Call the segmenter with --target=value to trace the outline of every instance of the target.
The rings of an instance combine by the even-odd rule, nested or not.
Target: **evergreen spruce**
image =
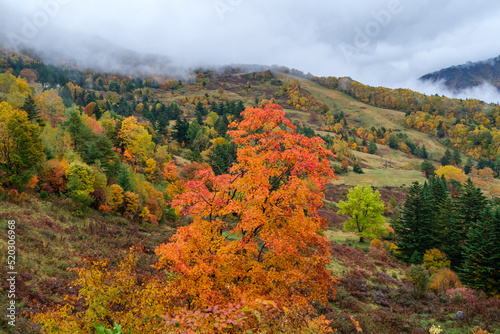
[[[40,117],[39,111],[38,111],[34,100],[31,95],[28,95],[22,108],[27,113],[29,121],[35,121],[40,124],[44,123],[43,122],[43,121]]]
[[[360,165],[358,160],[356,160],[353,166],[353,171],[359,174],[363,174],[364,173]]]
[[[421,165],[421,171],[425,173],[426,178],[428,178],[432,176],[434,176],[435,170],[435,169],[434,165],[430,162],[426,160],[424,160]]]
[[[368,144],[367,149],[368,147],[368,151],[370,154],[374,154],[377,150],[377,146],[375,142],[374,141],[370,141]]]
[[[453,160],[454,160],[456,165],[462,164],[461,163],[462,161],[460,153],[457,148],[453,152]]]
[[[464,186],[463,194],[459,198],[459,212],[460,218],[466,231],[464,231],[464,240],[466,234],[472,225],[473,226],[480,219],[482,210],[483,210],[487,202],[486,198],[478,187],[477,189],[469,177]]]
[[[460,273],[461,281],[468,286],[473,288],[482,290],[491,295],[498,295],[500,292],[500,208],[493,210],[488,207],[483,211],[481,219],[474,224],[467,236],[467,242],[464,248],[465,254],[465,259],[463,267]]]
[[[135,187],[134,186],[130,173],[127,166],[126,165],[122,163],[119,168],[118,170],[117,177],[117,181],[116,183],[121,186],[124,192],[129,191],[133,191]]]
[[[189,123],[185,118],[179,119],[178,118],[174,127],[174,136],[177,141],[184,143],[188,143],[188,139],[187,134],[189,127]]]
[[[417,182],[413,182],[408,195],[404,204],[401,218],[394,223],[394,229],[397,235],[397,239],[396,244],[400,253],[398,256],[407,263],[419,264],[425,251],[433,247],[432,238],[432,225],[433,221],[432,210],[432,202],[427,187],[425,188]]]

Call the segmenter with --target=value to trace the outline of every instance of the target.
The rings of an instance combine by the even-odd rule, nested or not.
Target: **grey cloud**
[[[497,19],[500,12],[500,3],[492,0],[465,1],[461,0],[443,0],[438,2],[431,0],[412,1],[408,0],[308,1],[286,0],[202,0],[180,1],[145,0],[141,1],[117,0],[100,1],[94,0],[28,0],[15,2],[0,0],[0,29],[4,34],[13,33],[21,35],[22,24],[42,10],[41,3],[60,2],[58,10],[29,42],[33,47],[54,54],[63,51],[81,64],[94,65],[113,69],[113,56],[131,51],[141,54],[155,54],[165,56],[166,67],[187,68],[202,65],[223,65],[233,63],[244,63],[270,65],[277,64],[295,68],[318,75],[348,76],[367,84],[394,87],[408,85],[414,89],[423,89],[413,79],[442,68],[470,61],[484,60],[499,55],[500,51],[495,41],[500,32],[500,23]],[[112,52],[98,52],[99,48],[112,49]],[[466,93],[478,96],[480,89]]]

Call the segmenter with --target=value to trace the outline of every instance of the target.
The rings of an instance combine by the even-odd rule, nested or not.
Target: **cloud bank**
[[[439,69],[472,61],[483,60],[500,55],[500,47],[494,42],[500,33],[500,3],[492,0],[466,1],[462,0],[422,1],[398,0],[359,0],[355,2],[313,0],[309,1],[287,0],[195,0],[187,1],[163,0],[123,1],[71,0],[32,0],[16,1],[0,0],[0,29],[6,42],[18,39],[39,50],[54,54],[61,53],[87,66],[98,65],[113,70],[113,57],[129,53],[161,55],[169,65],[183,68],[240,63],[287,66],[317,75],[348,76],[369,85],[418,89],[429,89],[434,93],[444,93],[439,87],[426,87],[414,79]],[[499,94],[486,86],[469,90],[463,97],[480,97],[497,103]]]

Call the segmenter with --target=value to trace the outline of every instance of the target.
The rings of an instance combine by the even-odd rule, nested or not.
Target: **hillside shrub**
[[[465,287],[455,287],[457,288],[452,288],[448,289],[445,293],[453,304],[460,304],[466,302],[471,303],[477,301],[477,297],[474,295],[473,290],[470,289]]]
[[[432,274],[436,272],[442,268],[449,268],[451,263],[448,259],[445,253],[435,248],[426,251],[423,257],[423,266]]]
[[[383,246],[383,245],[382,241],[376,238],[370,241],[370,247],[377,248],[382,248]]]
[[[457,274],[451,270],[447,268],[442,268],[432,276],[432,280],[430,284],[429,289],[433,291],[434,293],[439,294],[445,293],[447,290],[461,287],[461,283],[459,279]]]
[[[419,299],[425,292],[428,288],[430,280],[429,274],[425,267],[421,265],[412,265],[406,272],[406,276],[411,283],[413,284],[414,288],[414,296]]]

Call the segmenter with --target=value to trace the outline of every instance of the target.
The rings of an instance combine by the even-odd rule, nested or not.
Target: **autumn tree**
[[[85,207],[87,207],[93,200],[90,195],[94,190],[94,185],[95,177],[91,168],[83,163],[74,162],[70,164],[65,174],[68,181],[67,186],[67,190],[71,198],[76,205],[75,214],[80,215]]]
[[[138,273],[137,262],[140,254],[134,248],[121,260],[118,266],[114,267],[106,260],[84,260],[81,268],[72,269],[79,275],[72,285],[80,287],[78,295],[66,296],[64,306],[35,315],[34,322],[41,324],[41,333],[94,333],[94,324],[110,326],[110,318],[124,327],[124,333],[131,329],[133,333],[169,333],[173,331],[162,329],[166,322],[162,317],[166,314],[168,302],[170,297],[165,289],[160,289],[162,282],[155,278],[149,279],[145,282],[139,278],[147,277],[142,273]],[[89,306],[83,311],[77,311],[76,307],[79,303]]]
[[[121,147],[123,147],[125,151],[129,152],[132,162],[136,164],[139,162],[144,162],[153,154],[154,144],[152,141],[152,136],[144,126],[138,123],[136,117],[132,116],[123,120],[121,124],[121,128],[118,133],[117,138]]]
[[[110,194],[109,198],[111,209],[115,212],[117,213],[124,201],[123,194],[123,189],[120,185],[116,184],[112,184],[109,189],[110,190]]]
[[[442,268],[447,268],[450,266],[450,262],[447,257],[446,254],[438,249],[434,248],[426,251],[423,257],[423,266],[432,274],[436,272]]]
[[[456,180],[460,182],[464,182],[467,178],[467,177],[463,171],[463,170],[457,167],[449,165],[445,165],[438,168],[435,172],[435,174],[439,177],[443,176],[448,180],[452,179]]]
[[[0,162],[6,169],[8,175],[14,177],[28,171],[33,168],[44,159],[43,145],[41,142],[39,126],[29,121],[27,113],[25,111],[14,109],[7,102],[0,102]],[[17,182],[11,179],[7,183]]]
[[[52,89],[43,92],[43,93],[34,97],[37,106],[41,111],[44,118],[48,121],[53,123],[57,123],[61,121],[64,116],[64,112],[65,108],[63,101],[56,90]]]
[[[23,106],[25,100],[32,92],[27,82],[19,78],[14,77],[9,71],[4,73],[0,73],[0,101],[4,101],[8,103],[12,106],[16,108]]]
[[[354,232],[358,234],[360,238],[360,242],[364,242],[364,238],[375,238],[382,234],[386,234],[386,230],[382,227],[385,221],[383,217],[384,207],[383,201],[380,198],[380,194],[377,189],[375,193],[370,186],[363,187],[359,185],[353,189],[349,189],[349,192],[347,196],[347,201],[339,201],[338,206],[340,209],[337,214],[346,214],[352,217],[351,219],[344,223],[344,230]]]
[[[329,166],[328,156],[332,153],[322,147],[323,141],[318,138],[309,138],[296,134],[292,125],[278,105],[269,105],[264,108],[248,108],[242,113],[243,121],[232,124],[229,134],[238,146],[238,161],[231,168],[229,174],[216,176],[210,168],[199,173],[199,179],[186,183],[186,191],[172,204],[180,207],[195,219],[189,226],[179,228],[169,244],[160,245],[155,251],[159,258],[156,268],[175,273],[175,277],[169,287],[186,301],[183,307],[193,311],[216,306],[225,307],[231,303],[244,303],[249,307],[257,307],[260,299],[290,310],[287,316],[291,321],[300,314],[311,311],[312,302],[326,302],[327,296],[335,294],[332,285],[335,281],[326,267],[330,260],[328,241],[322,234],[326,222],[318,213],[318,208],[322,206],[323,190],[326,182],[334,176]]]
[[[61,193],[65,192],[66,186],[65,171],[63,166],[68,163],[65,161],[62,163],[56,160],[50,160],[46,162],[43,181],[46,183],[45,189],[49,192]]]

